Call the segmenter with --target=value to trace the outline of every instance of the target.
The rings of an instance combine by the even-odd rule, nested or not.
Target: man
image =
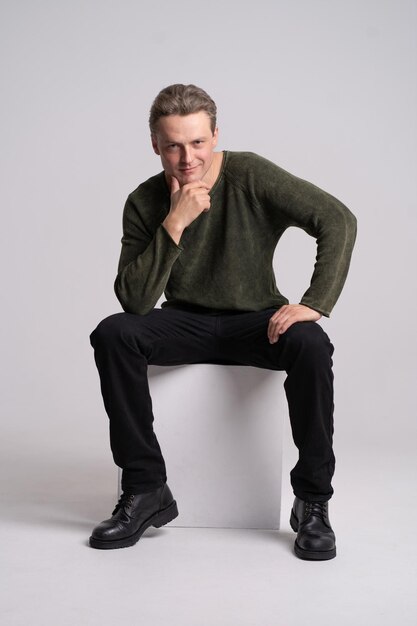
[[[123,493],[111,517],[94,528],[89,544],[94,548],[109,549],[134,545],[148,526],[164,526],[178,515],[177,505],[168,486],[164,461],[153,428],[153,414],[147,379],[147,364],[168,365],[205,362],[248,365],[288,372],[285,385],[294,440],[300,457],[290,476],[295,498],[290,524],[297,535],[294,553],[303,559],[326,560],[336,556],[335,538],[328,516],[328,502],[333,492],[331,481],[334,470],[332,344],[316,320],[329,315],[345,282],[356,232],[355,217],[339,201],[313,185],[295,177],[253,153],[214,152],[218,138],[215,103],[200,87],[176,84],[162,90],[153,103],[149,117],[153,151],[161,158],[163,171],[140,185],[128,198],[124,210],[122,247],[115,290],[124,312],[106,318],[91,335],[105,407],[110,420],[110,440],[115,463],[122,468]],[[317,258],[310,285],[299,304],[291,304],[277,290],[272,265],[273,252],[281,235],[290,226],[298,226],[317,239]],[[154,308],[163,292],[166,298],[161,309]]]

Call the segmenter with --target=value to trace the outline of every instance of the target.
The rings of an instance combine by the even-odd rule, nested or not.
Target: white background
[[[4,450],[3,489],[28,490],[47,475],[75,494],[74,467],[97,498],[114,491],[114,471],[108,448],[107,427],[88,335],[100,319],[120,309],[112,290],[120,248],[122,208],[127,194],[146,178],[161,170],[158,158],[151,152],[147,119],[152,99],[161,88],[173,82],[195,83],[205,88],[219,105],[220,149],[255,151],[340,198],[358,217],[358,240],[346,286],[330,320],[321,322],[335,344],[336,404],[336,451],[339,465],[352,468],[353,483],[338,486],[354,493],[375,462],[389,463],[394,478],[385,492],[387,506],[398,489],[407,498],[411,492],[403,487],[404,475],[415,478],[416,165],[417,109],[416,1],[404,0],[317,0],[230,2],[51,1],[1,1],[1,49],[1,294],[1,439]],[[314,258],[314,243],[303,232],[287,232],[276,257],[278,286],[295,302],[308,286]]]

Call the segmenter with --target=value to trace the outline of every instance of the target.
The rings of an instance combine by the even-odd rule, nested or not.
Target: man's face
[[[167,177],[175,176],[181,186],[194,181],[202,180],[209,170],[213,160],[213,151],[217,144],[218,128],[212,134],[209,116],[203,111],[184,116],[172,115],[162,117],[158,120],[156,133],[151,136],[153,148],[156,154],[160,156],[163,168]]]

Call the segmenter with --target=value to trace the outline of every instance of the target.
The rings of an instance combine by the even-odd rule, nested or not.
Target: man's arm
[[[119,270],[114,285],[116,295],[125,312],[144,315],[154,308],[164,290],[170,274],[172,266],[180,255],[182,250],[171,238],[162,225],[158,226],[154,234],[148,233],[141,223],[134,218],[128,201],[125,208],[123,223],[123,229],[122,248],[119,263]]]
[[[170,276],[171,270],[182,250],[179,244],[182,232],[202,212],[209,209],[210,203],[207,186],[201,182],[190,183],[180,189],[177,179],[173,179],[171,187],[171,202],[169,215],[158,218],[157,207],[155,207],[156,220],[161,219],[153,225],[156,229],[153,234],[142,220],[138,208],[129,196],[126,203],[123,218],[123,230],[122,247],[117,275],[114,286],[116,295],[125,311],[131,313],[144,315],[154,308],[164,291]]]
[[[272,316],[268,330],[268,337],[272,343],[296,321],[317,321],[322,315],[329,316],[339,296],[345,281],[356,236],[356,219],[349,209],[337,199],[316,186],[289,173],[267,160],[258,157],[253,173],[253,180],[256,196],[261,204],[268,207],[272,219],[276,219],[277,230],[281,232],[290,226],[297,226],[315,238],[317,243],[317,255],[310,285],[298,304],[290,304],[282,307]]]

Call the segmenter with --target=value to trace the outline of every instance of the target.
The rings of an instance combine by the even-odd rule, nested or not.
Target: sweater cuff
[[[175,246],[178,250],[183,251],[183,247],[175,242],[172,238],[171,236],[163,225],[162,223],[159,227],[164,234],[168,241]]]
[[[310,303],[303,300],[302,301],[301,299],[300,304],[305,306],[319,313],[323,316],[329,318],[330,316],[330,311],[325,310],[320,307]]]

